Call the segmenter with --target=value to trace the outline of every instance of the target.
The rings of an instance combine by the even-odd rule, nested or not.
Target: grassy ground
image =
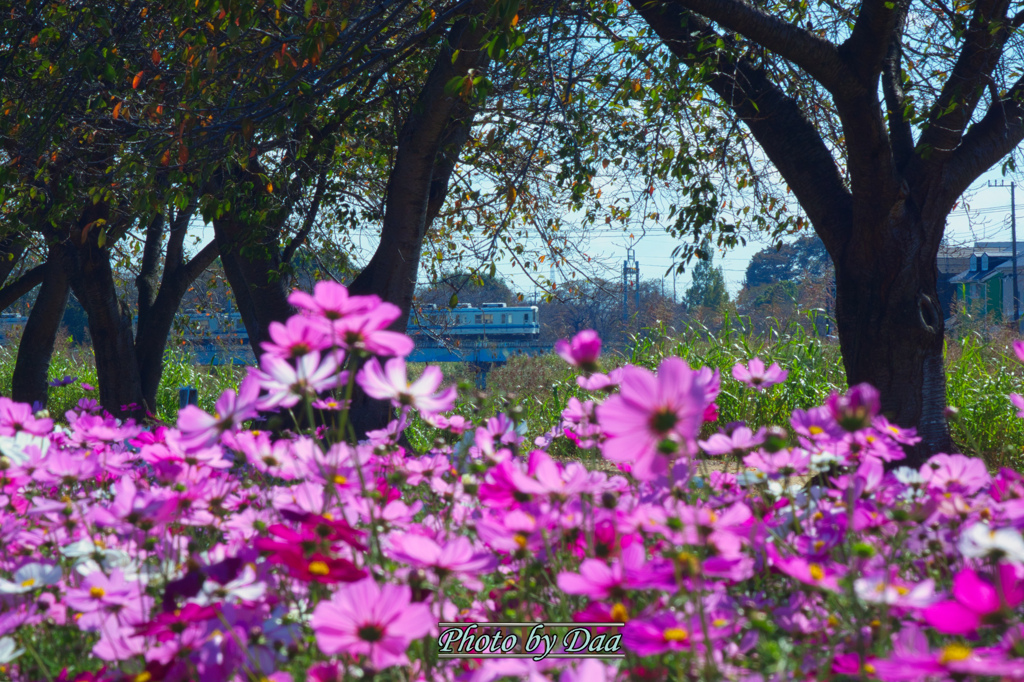
[[[707,427],[709,431],[733,421],[745,421],[754,426],[786,423],[792,411],[821,404],[832,391],[844,389],[845,379],[838,344],[833,339],[810,335],[800,323],[779,324],[764,334],[753,335],[729,323],[715,333],[697,324],[681,330],[661,329],[647,330],[626,349],[605,351],[602,361],[605,371],[629,362],[654,369],[665,356],[681,356],[691,365],[718,368],[723,376],[719,422]],[[958,336],[947,341],[946,360],[948,402],[959,410],[951,424],[957,451],[984,457],[992,465],[1024,469],[1024,421],[1017,417],[1007,397],[1010,392],[1024,393],[1024,366],[1013,356],[1010,333],[993,334],[959,327]],[[476,412],[488,415],[518,407],[520,419],[526,422],[529,442],[556,423],[570,397],[588,397],[575,383],[576,373],[558,357],[552,354],[533,358],[519,357],[489,373],[487,391],[476,391],[474,370],[466,364],[441,364],[447,382],[461,386],[458,411],[468,416]],[[235,386],[244,374],[244,367],[199,367],[185,352],[169,351],[157,403],[157,417],[173,423],[178,409],[178,387],[192,386],[198,389],[200,407],[209,411],[222,391]],[[96,387],[96,372],[90,349],[59,343],[49,373],[51,381],[70,375],[79,378],[75,384],[50,389],[49,408],[58,418],[84,397],[97,397],[97,392],[84,390],[82,382]],[[790,372],[787,382],[761,394],[746,389],[730,378],[732,365],[755,356],[779,364]],[[0,347],[0,394],[9,395],[17,347]],[[563,439],[552,453],[572,459],[596,459],[596,453],[579,451]],[[412,428],[414,442],[428,443],[434,434],[428,426],[419,423]],[[418,374],[422,367],[413,367],[411,374]]]

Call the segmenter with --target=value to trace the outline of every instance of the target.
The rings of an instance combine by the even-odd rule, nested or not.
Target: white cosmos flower
[[[59,566],[37,563],[29,563],[15,571],[12,581],[0,579],[0,593],[13,594],[22,594],[46,586],[56,584],[61,579],[62,571]]]
[[[764,472],[758,471],[745,471],[737,474],[737,483],[741,486],[748,486],[763,483],[767,480],[767,476]]]
[[[13,436],[0,436],[0,453],[10,459],[13,464],[20,466],[29,461],[34,454],[26,450],[32,446],[38,449],[40,458],[45,457],[50,445],[50,439],[41,437],[20,430]]]
[[[923,608],[929,605],[935,601],[935,590],[934,583],[930,578],[912,586],[892,584],[884,573],[867,578],[859,578],[854,583],[854,590],[859,597],[866,602],[873,603],[883,603],[902,607]]]
[[[0,637],[0,665],[5,665],[15,660],[24,653],[24,649],[18,649],[14,639],[8,636]]]
[[[978,558],[993,555],[1013,563],[1024,564],[1024,538],[1019,531],[1009,528],[993,530],[985,523],[976,523],[962,533],[958,546],[959,550],[965,557]]]

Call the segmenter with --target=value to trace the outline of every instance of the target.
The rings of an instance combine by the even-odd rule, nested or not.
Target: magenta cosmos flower
[[[321,602],[312,614],[311,625],[320,649],[328,655],[343,653],[367,656],[370,666],[377,671],[391,666],[408,664],[406,652],[410,642],[429,634],[434,620],[427,606],[421,603],[410,603],[411,591],[408,586],[387,584],[380,588],[371,577],[361,581],[342,586],[329,601]]]
[[[601,447],[605,458],[613,462],[632,464],[632,474],[639,480],[651,480],[668,469],[668,457],[677,455],[682,446],[692,451],[708,402],[707,383],[699,380],[698,372],[692,370],[681,358],[669,358],[662,362],[656,375],[648,370],[633,366],[623,367],[621,390],[596,408],[600,425],[608,437]]]
[[[571,365],[589,372],[596,371],[596,365],[601,349],[601,341],[596,331],[588,329],[580,332],[569,341],[563,339],[556,342],[554,348],[556,353]]]
[[[732,375],[735,379],[756,390],[762,390],[785,381],[788,376],[788,371],[782,370],[777,363],[773,363],[767,369],[760,358],[755,357],[745,366],[741,363],[735,364],[732,369]]]
[[[1005,608],[1011,609],[1024,601],[1024,584],[1018,579],[1015,566],[1004,564],[999,567],[999,580],[1001,584],[1002,600],[996,586],[980,578],[976,572],[971,569],[965,569],[954,578],[952,595],[953,599],[934,604],[925,609],[922,614],[925,622],[946,634],[963,635],[970,634],[976,631],[986,616],[998,613]]]
[[[421,412],[434,413],[447,411],[453,408],[457,390],[453,386],[435,394],[443,379],[442,371],[434,366],[426,367],[421,377],[412,383],[408,382],[405,359],[394,358],[386,362],[383,370],[377,358],[371,358],[358,373],[356,379],[367,395],[379,399],[388,399],[396,406],[412,406]]]

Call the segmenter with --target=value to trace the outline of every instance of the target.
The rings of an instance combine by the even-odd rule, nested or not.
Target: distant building
[[[956,299],[965,303],[969,310],[978,312],[983,315],[991,314],[996,322],[1012,320],[1014,312],[1012,246],[1012,242],[977,242],[969,254],[967,267],[948,280],[954,287]],[[1024,243],[1017,243],[1018,298],[1024,309]]]

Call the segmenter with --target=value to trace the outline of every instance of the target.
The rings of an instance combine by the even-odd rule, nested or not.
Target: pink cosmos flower
[[[986,616],[1000,612],[1005,608],[1012,609],[1024,601],[1024,583],[1019,579],[1016,568],[1008,563],[999,566],[998,579],[1001,587],[1002,599],[996,586],[984,580],[972,569],[964,569],[954,578],[952,595],[953,599],[934,604],[925,609],[922,614],[924,620],[941,632],[948,634],[961,635],[971,634],[977,630]]]
[[[252,372],[259,378],[261,386],[269,392],[257,405],[259,409],[290,408],[305,398],[314,399],[317,394],[345,384],[348,376],[347,372],[339,371],[344,356],[338,351],[326,354],[321,362],[320,352],[313,351],[296,359],[294,367],[290,362],[274,355],[264,354],[261,359],[262,370]]]
[[[597,362],[601,349],[601,341],[596,331],[588,329],[580,332],[569,341],[563,339],[556,341],[554,348],[556,353],[572,366],[591,372],[597,369]]]
[[[389,325],[401,315],[400,309],[392,304],[378,301],[375,306],[365,313],[342,318],[333,324],[341,346],[351,351],[361,351],[380,356],[405,356],[412,352],[415,343],[407,336],[387,329]]]
[[[755,357],[745,366],[741,363],[735,364],[732,369],[732,375],[735,379],[756,390],[763,390],[773,385],[784,382],[788,376],[788,371],[782,370],[778,364],[774,363],[766,369],[763,361]]]
[[[621,601],[625,596],[625,591],[655,587],[670,589],[674,582],[671,566],[666,563],[647,562],[643,543],[633,543],[622,551],[621,560],[610,564],[598,559],[587,559],[582,562],[578,574],[564,571],[558,575],[557,582],[560,589],[569,594],[583,594],[593,599]]]
[[[407,379],[406,364],[404,358],[394,358],[387,361],[383,370],[377,358],[371,358],[357,374],[356,380],[368,396],[379,399],[388,399],[396,406],[411,406],[422,412],[433,413],[448,411],[453,408],[457,390],[452,386],[435,394],[443,379],[440,369],[434,366],[427,366],[420,378],[410,384]]]
[[[847,431],[856,431],[870,426],[873,418],[877,415],[880,409],[880,395],[876,389],[867,383],[862,383],[852,387],[843,396],[833,392],[828,399],[826,404],[836,422]]]
[[[492,552],[477,552],[468,538],[461,536],[450,538],[442,544],[428,537],[407,530],[390,536],[391,549],[389,553],[392,558],[416,567],[433,569],[440,578],[454,574],[456,580],[470,589],[481,589],[482,584],[476,576],[484,572],[492,570],[496,564],[496,559]]]
[[[607,374],[595,373],[589,376],[578,376],[576,380],[578,385],[585,390],[594,391],[611,391],[621,383],[623,368],[618,368],[611,371]]]
[[[260,383],[257,377],[250,374],[240,383],[237,395],[234,390],[225,390],[215,405],[215,414],[211,416],[194,405],[188,405],[179,412],[178,427],[181,432],[180,444],[187,450],[201,449],[213,445],[223,432],[235,429],[245,421],[258,415],[256,408],[260,390]]]
[[[1013,349],[1016,356],[1019,361],[1024,362],[1024,341],[1020,340],[1014,340],[1012,344]]]
[[[742,455],[747,451],[763,443],[765,439],[766,430],[763,426],[755,434],[748,426],[739,426],[733,430],[731,434],[721,433],[714,434],[705,441],[698,441],[698,444],[707,455],[719,455],[732,454],[738,456]]]
[[[6,397],[0,397],[0,435],[12,435],[23,431],[34,435],[45,436],[53,431],[53,420],[48,418],[37,419],[34,415],[32,409],[28,404],[15,402]]]
[[[1009,394],[1009,398],[1013,406],[1017,408],[1017,417],[1024,418],[1024,396],[1014,393]]]
[[[633,366],[623,368],[621,390],[597,407],[598,421],[608,437],[601,446],[605,458],[613,462],[632,463],[632,476],[643,481],[652,480],[668,469],[668,456],[678,456],[681,447],[692,452],[708,400],[705,385],[698,381],[698,373],[691,369],[681,358],[668,358],[662,362],[656,375],[648,370]]]
[[[272,341],[261,343],[264,351],[285,359],[295,359],[315,350],[322,351],[330,347],[330,339],[322,324],[317,324],[317,319],[296,315],[289,318],[285,324],[278,322],[271,322],[268,329]]]
[[[825,563],[811,562],[800,556],[783,557],[778,551],[774,544],[767,544],[766,551],[770,564],[783,573],[805,584],[835,592],[840,591],[838,580],[845,572],[844,568],[834,563]]]
[[[670,612],[665,612],[648,619],[631,619],[622,630],[622,639],[624,646],[642,657],[660,654],[665,652],[687,650],[691,648],[691,634],[686,623]]]
[[[373,309],[381,300],[374,296],[350,296],[347,289],[342,285],[333,281],[326,280],[317,282],[314,286],[313,294],[298,290],[293,291],[288,298],[289,303],[298,308],[319,315],[332,322],[348,316],[364,314]]]
[[[951,455],[945,454],[938,454],[931,457],[920,469],[921,476],[929,488],[937,489],[947,492],[954,492],[971,495],[979,491],[990,482],[991,478],[983,460],[958,454]]]
[[[379,586],[371,577],[361,581],[342,586],[329,601],[322,601],[313,612],[311,625],[320,649],[329,655],[342,653],[367,656],[370,667],[379,670],[396,665],[408,664],[406,651],[411,641],[424,637],[432,630],[435,620],[425,603],[410,603],[411,591],[408,586],[389,584]]]

